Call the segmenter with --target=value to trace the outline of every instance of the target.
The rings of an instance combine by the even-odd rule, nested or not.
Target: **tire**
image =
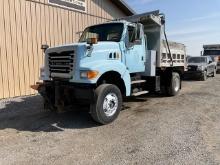
[[[204,71],[204,72],[201,78],[202,81],[206,81],[207,79],[207,71]]]
[[[215,68],[212,75],[212,77],[216,77],[216,73],[217,73]]]
[[[108,124],[116,120],[121,110],[122,106],[122,96],[121,92],[117,86],[109,84],[101,84],[95,91],[95,103],[90,105],[90,110],[92,118],[97,122],[104,125]]]
[[[180,76],[177,72],[173,72],[172,75],[170,82],[171,80],[170,84],[169,82],[170,85],[166,87],[166,92],[168,96],[174,96],[178,95],[179,92],[181,88],[181,80]]]

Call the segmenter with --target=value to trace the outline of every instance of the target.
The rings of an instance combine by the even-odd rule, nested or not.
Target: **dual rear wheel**
[[[172,72],[171,78],[167,80],[170,81],[166,83],[167,85],[165,87],[165,94],[168,96],[174,96],[178,95],[179,92],[181,88],[181,79],[179,73],[175,72]]]

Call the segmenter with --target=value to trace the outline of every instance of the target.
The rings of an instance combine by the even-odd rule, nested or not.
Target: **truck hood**
[[[90,45],[85,42],[81,43],[75,43],[62,45],[54,47],[47,49],[46,53],[51,51],[58,52],[61,50],[65,50],[66,48],[75,47],[77,49],[78,55],[78,59],[80,55],[80,59],[82,60],[88,57],[92,57],[93,59],[93,56],[98,57],[105,55],[112,53],[117,52],[120,50],[120,44],[116,42],[111,42],[101,41],[103,42],[98,42],[98,43],[91,46],[89,50],[88,48]],[[93,60],[91,58],[89,59]]]
[[[94,70],[98,69],[101,73],[101,68],[103,68],[110,63],[113,65],[113,63],[117,63],[117,62],[121,63],[122,58],[120,46],[120,43],[114,42],[99,42],[96,44],[92,45],[92,46],[86,43],[76,43],[63,45],[55,47],[52,47],[46,50],[45,55],[45,74],[46,79],[49,79],[49,75],[52,75],[52,77],[69,78],[71,77],[72,81],[75,82],[80,80],[80,73],[81,71]]]
[[[98,42],[98,44],[94,44],[90,49],[87,49],[88,46],[90,46],[86,44],[86,50],[84,50],[84,54],[85,55],[81,56],[80,65],[82,67],[84,67],[84,65],[89,65],[89,63],[95,62],[97,66],[97,61],[102,60],[108,60],[112,54],[112,59],[114,56],[114,54],[120,54],[121,56],[121,52],[120,48],[119,43],[115,42]],[[83,52],[80,53],[83,54]]]
[[[84,43],[72,43],[70,44],[60,45],[53,47],[52,47],[48,49],[60,48],[72,46],[76,47],[74,46],[85,46],[88,44]]]
[[[93,45],[94,49],[102,50],[103,49],[109,48],[113,49],[117,49],[119,47],[119,43],[115,42],[108,42],[104,41],[106,42],[102,41],[104,42],[98,42],[98,43]]]
[[[120,44],[116,42],[102,41],[101,42],[97,42],[99,43],[93,45],[93,47],[100,50],[101,49],[106,49],[106,47],[116,47]],[[81,42],[83,43],[74,43],[62,45],[57,46],[49,48],[49,49],[60,48],[72,46],[75,46],[73,47],[77,46],[81,47],[82,46],[88,46],[90,45],[85,42]]]
[[[120,50],[120,48],[119,43],[115,42],[99,42],[96,44],[92,45],[91,49],[86,52],[87,54],[85,55],[88,55],[92,57],[95,56],[99,56],[100,58],[100,56],[105,54],[114,53],[116,51]],[[88,44],[85,45],[89,46]]]

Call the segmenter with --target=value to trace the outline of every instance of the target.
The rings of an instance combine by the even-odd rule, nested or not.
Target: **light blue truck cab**
[[[159,14],[159,11],[147,13],[92,26],[85,29],[78,43],[48,48],[46,45],[42,47],[45,51],[45,65],[41,70],[41,78],[42,82],[33,87],[37,89],[44,99],[45,108],[61,111],[66,107],[76,104],[86,104],[90,105],[90,113],[94,120],[102,124],[107,124],[115,120],[118,116],[121,110],[123,98],[127,96],[138,96],[153,91],[161,91],[162,88],[168,95],[173,96],[177,94],[181,88],[181,75],[184,70],[184,66],[173,65],[172,56],[166,65],[161,60],[160,56],[162,49],[162,31],[164,23],[164,17]],[[166,54],[171,54],[168,44],[167,47],[169,52]]]

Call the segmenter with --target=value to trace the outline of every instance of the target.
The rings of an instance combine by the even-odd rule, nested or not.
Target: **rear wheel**
[[[168,96],[175,96],[179,93],[181,86],[181,80],[180,76],[177,72],[173,72],[172,75],[170,82],[171,81],[169,84],[171,84],[166,87],[166,92]]]
[[[108,84],[102,84],[104,85],[100,85],[95,91],[95,103],[90,105],[90,109],[92,118],[97,122],[101,124],[108,124],[114,121],[118,116],[121,110],[122,104],[122,96],[120,91],[118,87],[114,85]]]

